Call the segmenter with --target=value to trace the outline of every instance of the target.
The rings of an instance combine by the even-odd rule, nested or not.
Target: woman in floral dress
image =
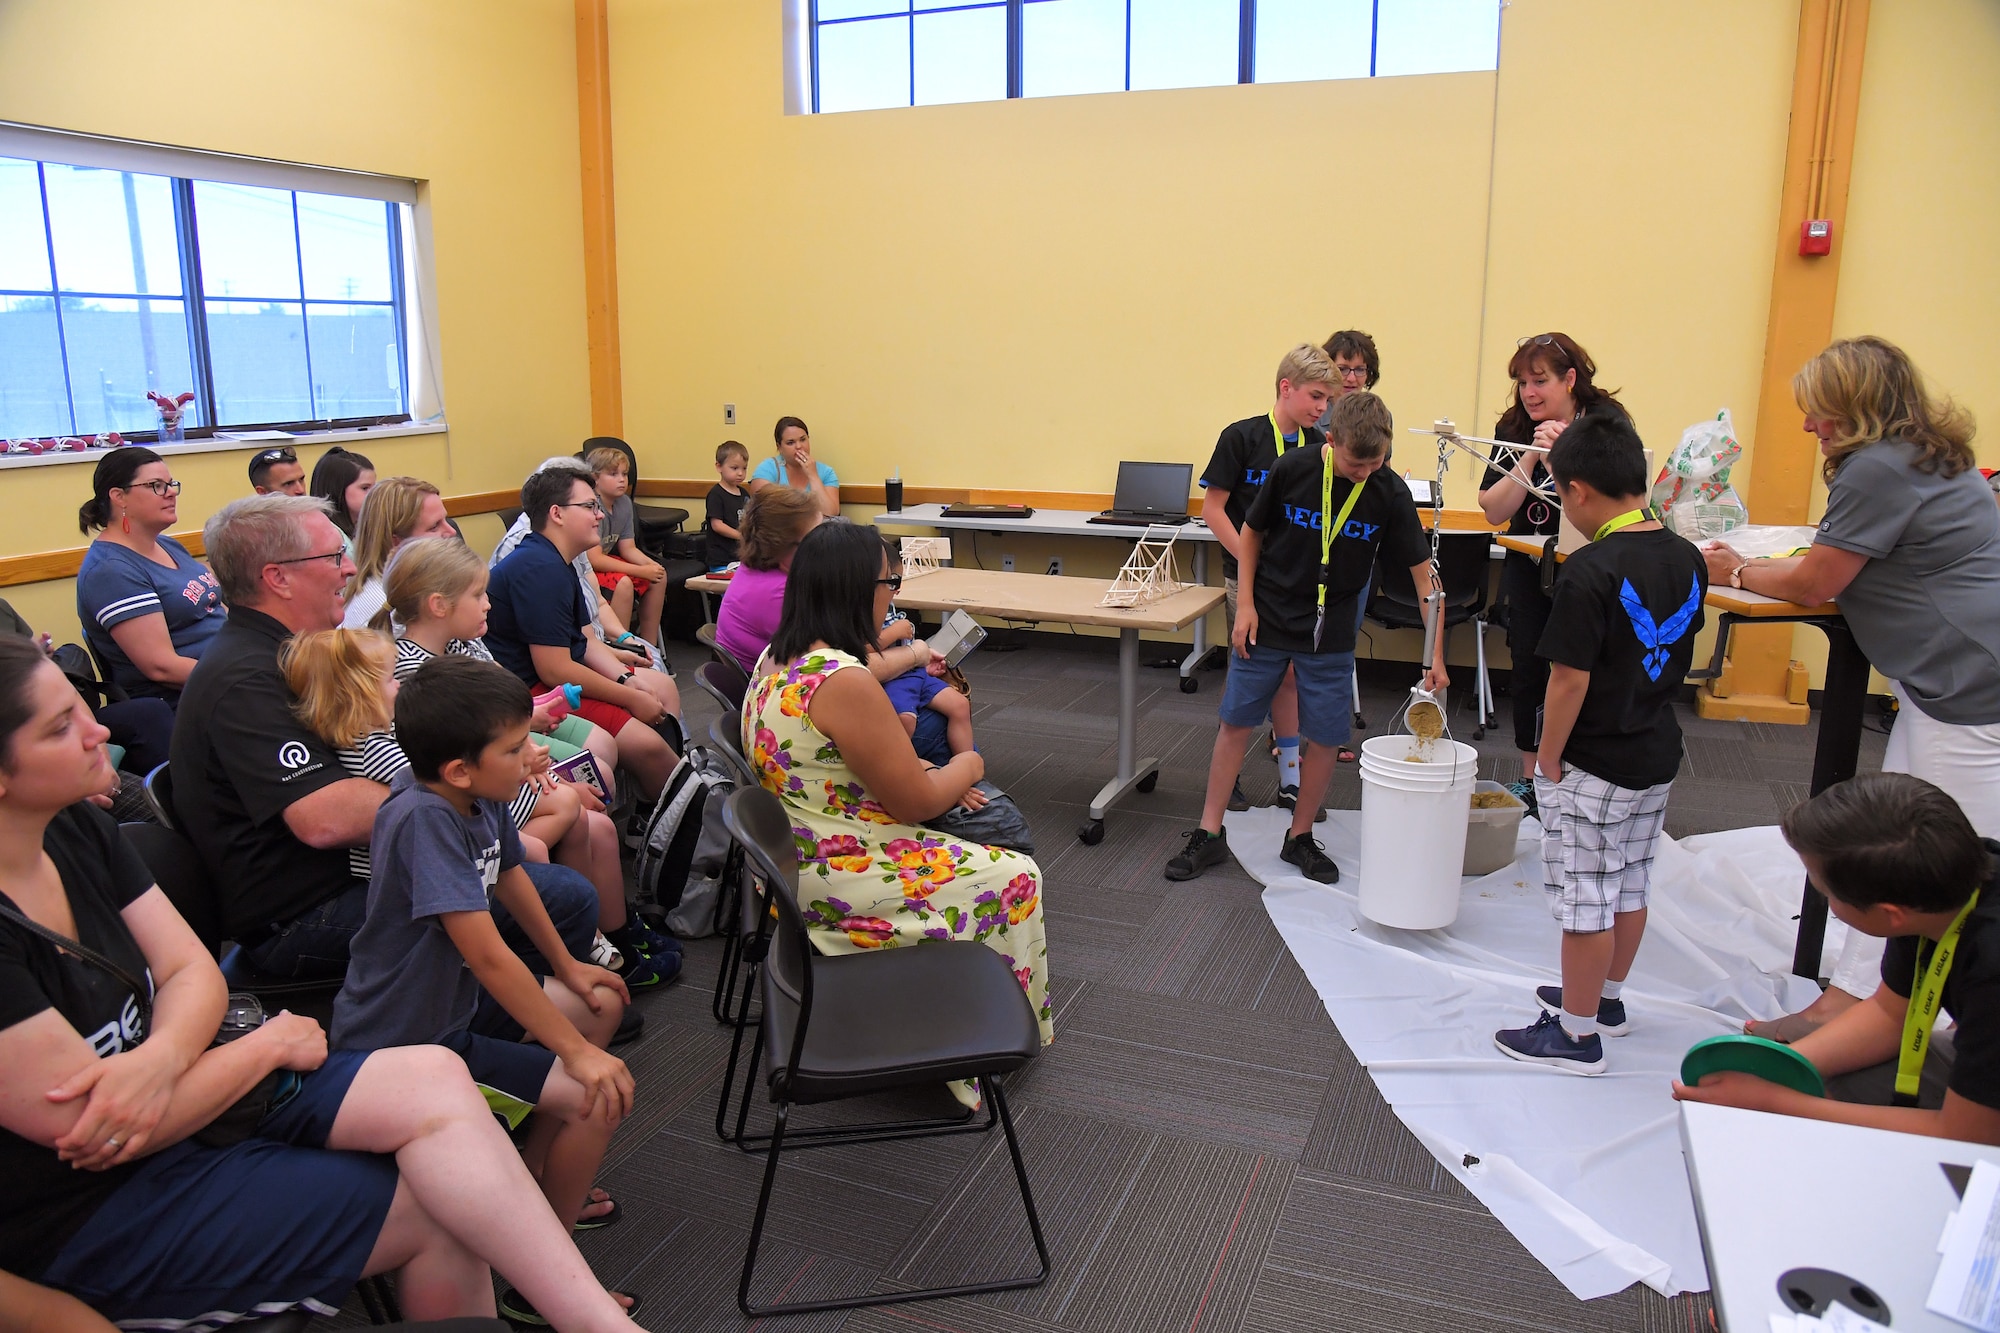
[[[982,757],[969,750],[939,769],[919,760],[888,699],[863,662],[899,579],[889,578],[884,545],[874,530],[836,521],[815,528],[799,547],[785,593],[779,627],[745,703],[744,747],[764,787],[781,797],[790,815],[800,858],[800,905],[817,949],[829,955],[917,943],[926,938],[979,941],[1001,954],[1019,979],[1037,1015],[1044,1043],[1053,1037],[1039,869],[1031,857],[951,837],[921,825],[961,802],[981,803]]]

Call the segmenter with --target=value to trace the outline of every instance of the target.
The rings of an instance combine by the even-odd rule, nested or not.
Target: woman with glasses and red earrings
[[[168,464],[150,448],[130,446],[113,450],[98,461],[93,478],[93,497],[79,509],[79,527],[85,534],[99,530],[82,563],[77,582],[77,612],[89,646],[114,683],[133,697],[159,697],[175,703],[204,649],[225,622],[226,614],[214,574],[165,531],[176,522],[180,483],[172,479]]]
[[[1630,419],[1612,393],[1596,386],[1597,367],[1587,352],[1567,334],[1554,332],[1521,339],[1507,369],[1514,386],[1513,400],[1495,427],[1494,437],[1515,445],[1533,445],[1546,450],[1571,422],[1588,413],[1610,413]],[[1507,609],[1507,640],[1512,660],[1510,682],[1516,745],[1521,754],[1522,778],[1508,789],[1534,811],[1535,803],[1532,778],[1539,741],[1539,716],[1549,677],[1549,665],[1535,653],[1549,614],[1551,600],[1542,590],[1538,560],[1510,550],[1503,565],[1500,596]],[[1560,505],[1531,490],[1554,491],[1544,453],[1501,447],[1482,481],[1478,504],[1489,522],[1506,524],[1510,536],[1553,536],[1559,529]]]

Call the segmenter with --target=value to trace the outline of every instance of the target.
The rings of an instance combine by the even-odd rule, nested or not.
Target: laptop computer
[[[1187,506],[1192,481],[1193,465],[1189,463],[1120,461],[1113,507],[1086,520],[1091,523],[1136,526],[1156,524],[1183,524],[1189,521]]]

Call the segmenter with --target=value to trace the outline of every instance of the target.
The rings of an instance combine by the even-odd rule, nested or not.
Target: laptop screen
[[[1169,516],[1185,516],[1194,466],[1190,463],[1172,463],[1120,461],[1113,507],[1117,513],[1154,514]]]

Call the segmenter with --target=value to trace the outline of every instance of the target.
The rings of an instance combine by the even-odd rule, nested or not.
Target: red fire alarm
[[[1802,222],[1799,252],[1803,256],[1826,255],[1831,252],[1832,224],[1830,220],[1808,220]]]

